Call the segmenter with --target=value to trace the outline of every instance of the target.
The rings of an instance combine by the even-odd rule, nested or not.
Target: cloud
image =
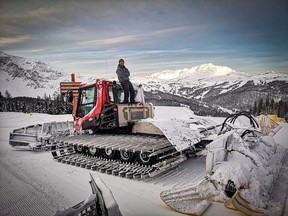
[[[41,56],[41,53],[46,52],[46,49],[15,49],[17,50],[9,51],[11,50],[5,51],[11,54],[19,56],[25,56],[33,58],[35,58],[35,56]]]
[[[0,18],[3,19],[10,19],[17,18],[15,19],[28,18],[39,18],[48,17],[56,14],[60,14],[65,11],[65,8],[61,7],[47,6],[43,6],[45,7],[42,7],[26,10],[19,11],[18,13],[13,13],[10,11],[1,10],[1,13]]]
[[[27,36],[23,36],[11,37],[0,37],[0,46],[5,46],[19,43],[29,40],[33,39],[33,37],[28,35]]]
[[[136,41],[148,39],[147,38],[146,36],[136,35],[126,35],[128,36],[123,36],[110,38],[104,39],[92,40],[90,41],[80,42],[79,45],[85,47],[107,45],[114,45],[119,44],[128,43]]]
[[[25,18],[40,18],[49,16],[57,14],[59,14],[65,10],[63,8],[47,7],[42,7],[40,8],[35,9],[33,10],[25,12],[27,13],[22,14],[22,17]]]
[[[106,71],[106,60],[113,74],[118,58],[125,58],[130,69],[138,73],[152,73],[167,69],[177,69],[210,62],[231,67],[248,68],[258,68],[262,65],[273,64],[283,65],[283,70],[287,68],[287,21],[287,3],[271,4],[269,0],[264,0],[261,5],[244,1],[235,4],[227,0],[211,1],[174,1],[170,0],[142,1],[125,0],[121,1],[97,1],[91,0],[87,1],[71,0],[62,1],[52,0],[48,1],[40,0],[2,0],[0,4],[0,48],[7,52],[34,58],[42,58],[42,60],[54,63],[70,70],[87,71]],[[277,13],[270,14],[271,10]]]
[[[108,38],[103,39],[99,39],[87,41],[79,42],[76,46],[78,45],[81,48],[87,48],[103,46],[106,47],[129,44],[131,46],[135,41],[138,45],[140,41],[141,42],[145,41],[150,43],[152,39],[154,41],[155,41],[164,37],[166,37],[166,38],[171,36],[175,37],[175,34],[179,33],[186,30],[192,27],[188,26],[183,26],[185,27],[180,27],[165,29],[163,29],[156,31],[145,33],[137,34],[133,34],[127,35]]]
[[[32,1],[20,1],[16,4],[9,1],[4,2],[2,6],[0,2],[0,27],[2,30],[0,36],[32,34],[42,35],[48,32],[53,29],[58,29],[59,25],[61,28],[66,21],[71,19],[71,26],[73,21],[72,19],[66,18],[67,14],[74,14],[71,11],[72,6],[68,4],[61,3],[53,4],[52,0],[44,4],[44,2],[31,0]]]

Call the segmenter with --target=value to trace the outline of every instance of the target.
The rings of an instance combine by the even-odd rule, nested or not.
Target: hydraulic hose
[[[227,122],[233,123],[234,124],[236,120],[239,116],[246,116],[250,121],[250,125],[254,128],[259,128],[259,126],[256,120],[255,119],[249,112],[245,111],[243,111],[233,114],[229,115],[224,121],[223,123],[220,131],[219,133],[220,135],[223,130]]]

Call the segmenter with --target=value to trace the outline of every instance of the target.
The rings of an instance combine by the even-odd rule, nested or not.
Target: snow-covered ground
[[[96,175],[95,171],[85,169],[60,163],[53,160],[50,152],[34,152],[36,151],[13,149],[9,144],[9,131],[21,127],[37,123],[56,121],[72,120],[72,115],[67,115],[55,116],[44,114],[39,114],[33,113],[32,115],[21,113],[0,113],[0,215],[53,215],[56,211],[75,204],[85,199],[91,192],[89,182],[89,173]],[[152,179],[140,180],[131,180],[100,173],[97,173],[112,192],[116,200],[123,215],[160,215],[183,215],[168,208],[160,198],[160,193],[165,190],[187,186],[191,185],[205,176],[205,157],[199,157],[187,160],[177,168],[163,175]],[[225,209],[223,205],[218,203],[214,203],[203,215],[244,215],[239,212]],[[181,112],[179,117],[183,118],[190,115],[190,113]],[[280,186],[280,190],[284,188],[285,182],[284,185]]]
[[[50,152],[38,152],[14,149],[8,144],[9,136],[9,132],[16,128],[37,123],[49,122],[55,120],[59,121],[72,120],[72,115],[53,116],[51,115],[33,113],[32,115],[21,113],[0,113],[1,136],[0,143],[0,173],[1,177],[0,188],[0,215],[50,215],[54,213],[58,210],[75,204],[86,198],[91,192],[90,186],[88,182],[90,178],[89,173],[93,175],[94,171],[59,163],[54,161]],[[194,160],[185,162],[177,169],[158,178],[139,181],[126,179],[96,172],[111,190],[118,204],[123,215],[178,215],[166,207],[159,197],[160,192],[174,186],[180,186],[186,184],[187,179],[192,182],[199,179],[205,175],[205,158],[199,158]]]

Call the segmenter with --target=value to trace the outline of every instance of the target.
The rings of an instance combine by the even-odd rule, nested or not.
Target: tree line
[[[44,94],[43,98],[37,97],[38,98],[26,97],[12,97],[10,93],[6,90],[3,96],[1,92],[0,93],[0,112],[19,112],[28,113],[32,112],[37,113],[45,113],[54,115],[61,114],[72,114],[73,107],[72,106],[64,96],[59,94],[57,95],[53,95],[53,98],[49,95]]]
[[[253,115],[258,115],[263,114],[267,115],[268,114],[277,114],[278,117],[285,118],[287,122],[288,118],[288,98],[287,96],[283,96],[280,100],[275,100],[270,96],[269,95],[265,98],[261,98],[257,101],[255,101],[253,107],[250,108],[250,113],[251,111]]]
[[[49,95],[44,94],[43,98],[37,97],[38,98],[26,97],[15,97],[13,98],[11,94],[6,90],[3,96],[0,91],[0,112],[21,112],[28,113],[32,112],[39,113],[56,114],[54,115],[61,114],[72,114],[73,109],[72,104],[70,104],[65,96],[59,94],[57,95],[53,95],[53,98]],[[278,117],[284,118],[288,121],[288,97],[284,96],[279,100],[275,100],[269,95],[265,98],[261,98],[257,101],[255,101],[253,106],[249,109],[252,114],[256,116],[262,114],[277,114]]]

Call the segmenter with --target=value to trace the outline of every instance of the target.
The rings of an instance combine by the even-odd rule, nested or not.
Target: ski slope
[[[91,192],[90,186],[88,182],[90,180],[89,173],[96,175],[96,171],[87,170],[82,168],[59,163],[53,160],[50,152],[37,152],[28,150],[14,149],[8,144],[9,136],[9,132],[16,128],[38,123],[72,120],[72,115],[64,115],[54,116],[46,114],[41,114],[33,113],[32,115],[21,113],[0,113],[0,192],[0,215],[53,215],[56,211],[76,204],[85,199]],[[142,216],[147,215],[183,215],[172,210],[165,205],[160,198],[160,193],[166,189],[185,187],[191,185],[205,176],[205,156],[198,156],[200,157],[190,159],[181,164],[178,168],[158,177],[144,180],[132,180],[100,173],[97,173],[112,192],[118,204],[123,215],[132,216],[137,215]],[[202,215],[243,215],[240,213],[225,209],[222,204],[215,203]],[[183,119],[191,117],[191,112],[186,112],[183,108],[182,112],[178,112],[174,109],[170,107],[169,114],[173,114],[173,117]],[[164,111],[156,107],[156,117],[165,117]],[[275,201],[275,207],[281,207],[279,202]],[[220,123],[224,119],[212,119]],[[286,186],[280,185],[280,191]]]

